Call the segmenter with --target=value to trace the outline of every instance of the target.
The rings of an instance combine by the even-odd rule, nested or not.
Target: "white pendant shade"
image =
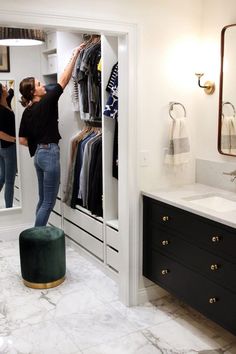
[[[0,27],[0,45],[5,46],[29,46],[40,45],[44,43],[45,39],[45,35],[43,31],[35,29],[26,29],[16,28]]]

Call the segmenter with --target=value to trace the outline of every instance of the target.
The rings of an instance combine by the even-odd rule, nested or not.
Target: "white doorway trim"
[[[32,26],[46,28],[53,28],[60,31],[67,30],[73,31],[96,32],[107,35],[111,34],[119,36],[119,74],[121,71],[121,78],[119,81],[119,99],[125,100],[126,104],[122,111],[122,121],[120,129],[122,132],[122,145],[119,149],[121,164],[119,164],[119,172],[121,176],[122,183],[119,183],[119,232],[121,239],[121,248],[120,252],[121,256],[120,283],[119,289],[120,299],[125,305],[133,305],[137,303],[138,299],[139,268],[139,224],[138,219],[139,213],[138,204],[137,161],[137,64],[137,28],[136,24],[126,23],[115,21],[101,20],[90,18],[82,18],[74,16],[66,16],[55,13],[15,11],[0,10],[0,18],[1,26],[14,27]]]

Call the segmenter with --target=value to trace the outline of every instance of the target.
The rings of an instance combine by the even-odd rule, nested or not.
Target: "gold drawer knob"
[[[220,241],[220,237],[218,236],[213,236],[211,240],[212,240],[212,242],[216,243]]]
[[[169,241],[167,240],[162,240],[161,242],[163,246],[165,246],[169,244]]]
[[[215,264],[211,264],[210,268],[213,272],[214,271],[219,269],[219,265]]]
[[[212,304],[217,302],[217,299],[214,297],[210,298],[209,299],[209,303]]]
[[[163,215],[162,220],[165,222],[169,221],[169,216],[164,216]]]
[[[165,275],[170,272],[169,271],[168,269],[163,269],[162,271],[161,269],[161,274],[164,275]]]

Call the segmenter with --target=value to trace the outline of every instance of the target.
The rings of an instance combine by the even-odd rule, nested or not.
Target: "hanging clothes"
[[[118,118],[118,62],[113,66],[108,83],[106,89],[106,90],[109,94],[109,96],[107,102],[105,106],[104,112],[103,114],[108,117],[113,118],[113,119]]]
[[[101,129],[92,127],[82,131],[76,137],[71,140],[71,145],[70,150],[71,160],[69,166],[68,176],[63,201],[72,208],[76,208],[76,205],[80,205],[88,209],[93,214],[97,216],[103,216],[102,199],[102,140]]]
[[[98,67],[101,57],[101,45],[99,36],[92,36],[92,41],[87,43],[87,46],[81,51],[76,63],[75,68],[73,75],[74,87],[75,83],[78,85],[77,90],[74,88],[74,94],[75,100],[78,100],[78,102],[80,113],[80,119],[85,120],[94,121],[101,120],[101,72]]]
[[[72,138],[69,145],[70,149],[69,156],[68,161],[69,159],[68,168],[68,173],[66,181],[64,188],[64,191],[63,202],[70,206],[71,204],[73,189],[75,171],[75,167],[76,159],[78,148],[80,141],[84,139],[90,132],[90,128],[86,128],[76,134],[76,136]]]
[[[118,61],[112,68],[111,72],[106,89],[106,90],[109,94],[108,100],[107,100],[103,114],[107,117],[111,118],[115,120],[115,127],[113,145],[113,156],[112,173],[113,177],[118,179]]]

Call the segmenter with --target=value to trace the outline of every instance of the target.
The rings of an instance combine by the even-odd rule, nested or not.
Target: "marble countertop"
[[[144,195],[160,201],[182,209],[196,214],[202,216],[231,227],[236,228],[236,193],[213,187],[206,185],[196,183],[177,187],[171,187],[154,191],[142,191],[142,195]],[[192,202],[192,200],[202,197],[206,197],[207,196],[218,196],[229,200],[235,202],[235,209],[228,211],[217,211],[205,206],[198,205]]]

